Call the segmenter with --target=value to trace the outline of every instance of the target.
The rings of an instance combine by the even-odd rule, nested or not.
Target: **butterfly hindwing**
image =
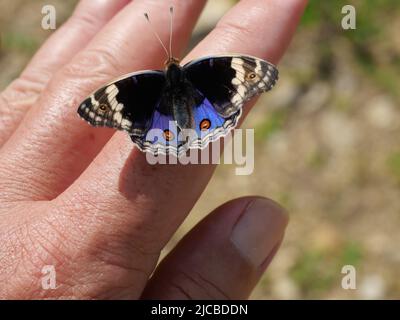
[[[161,113],[157,110],[154,112],[151,126],[146,137],[131,136],[132,140],[138,145],[141,150],[152,152],[154,154],[174,154],[179,156],[191,148],[198,148],[202,149],[207,146],[209,142],[215,141],[229,132],[231,128],[235,127],[240,116],[241,110],[228,118],[224,118],[217,112],[208,99],[204,98],[202,102],[193,108],[194,126],[192,129],[181,130],[177,125],[172,115],[166,115]]]
[[[79,105],[78,114],[84,119],[94,126],[105,126],[127,131],[129,134],[141,136],[145,134],[151,124],[154,111],[161,96],[162,89],[165,82],[165,74],[161,71],[146,71],[138,73],[134,73],[126,76],[103,87],[92,94]]]
[[[210,142],[215,141],[221,137],[226,135],[232,128],[236,126],[238,120],[241,114],[241,110],[235,113],[231,116],[227,118],[222,117],[216,110],[208,99],[204,98],[203,102],[199,105],[194,108],[194,120],[196,133],[198,138],[197,141],[191,141],[191,147],[198,147],[203,148]]]
[[[183,146],[184,142],[178,140],[180,131],[176,124],[172,115],[168,115],[161,113],[156,109],[153,114],[152,121],[146,136],[137,136],[131,135],[132,140],[141,150],[145,151],[149,151],[156,155],[160,153],[165,154],[171,153],[173,154],[177,154],[181,146]]]
[[[237,55],[238,56],[219,56],[202,58],[191,62],[184,66],[185,73],[187,77],[195,86],[212,104],[218,113],[224,117],[230,117],[243,107],[244,103],[253,97],[263,92],[270,90],[274,85],[278,78],[278,71],[274,65],[264,60],[249,56]]]

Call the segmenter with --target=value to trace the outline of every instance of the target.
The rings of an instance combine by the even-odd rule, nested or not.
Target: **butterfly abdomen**
[[[172,110],[173,116],[176,121],[179,128],[182,129],[188,129],[193,128],[194,124],[192,108],[194,103],[184,95],[181,95],[177,94],[173,96],[172,105]]]
[[[177,124],[180,129],[189,129],[194,128],[193,108],[204,99],[202,98],[187,78],[182,68],[178,65],[174,63],[171,63],[166,70],[166,83],[162,100],[159,107],[161,112],[172,115]]]

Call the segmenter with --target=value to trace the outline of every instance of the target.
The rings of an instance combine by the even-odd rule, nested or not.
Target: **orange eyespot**
[[[201,131],[203,131],[208,130],[211,126],[211,121],[208,119],[203,119],[200,123],[199,127]]]
[[[164,137],[166,141],[170,141],[174,139],[174,135],[170,130],[166,129],[165,129],[163,133]]]

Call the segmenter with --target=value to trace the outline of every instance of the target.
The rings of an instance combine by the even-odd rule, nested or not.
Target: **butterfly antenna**
[[[170,32],[169,47],[170,57],[173,57],[172,48],[172,43],[173,27],[173,17],[174,9],[172,5],[170,8]]]
[[[144,15],[149,24],[151,29],[153,33],[160,43],[164,50],[167,56],[168,61],[170,59],[170,55],[166,47],[157,33],[153,27],[151,22],[147,13],[144,13]]]

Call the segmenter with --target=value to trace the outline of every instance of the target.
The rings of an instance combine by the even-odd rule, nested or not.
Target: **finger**
[[[16,191],[8,187],[11,194],[7,195],[8,199],[50,199],[55,197],[72,183],[88,165],[110,137],[113,131],[105,129],[95,130],[80,120],[76,112],[78,104],[95,89],[114,78],[123,74],[137,70],[160,67],[165,59],[165,54],[152,33],[143,15],[144,12],[149,12],[155,28],[160,31],[161,39],[168,39],[169,31],[165,26],[169,24],[169,2],[137,0],[128,5],[113,18],[82,52],[76,55],[69,64],[60,70],[53,78],[35,106],[29,112],[20,126],[1,151],[5,159],[1,172],[5,178],[4,183],[8,185],[11,178]],[[175,41],[174,45],[177,53],[184,47],[206,0],[174,1],[175,5],[174,28]],[[7,177],[9,171],[13,171],[13,178]],[[26,181],[31,181],[31,185],[27,188]]]
[[[208,182],[214,169],[214,165],[150,165],[146,160],[146,156],[135,148],[127,135],[116,133],[98,156],[68,190],[55,200],[54,204],[60,208],[68,207],[68,221],[74,221],[82,227],[77,233],[87,236],[106,230],[120,241],[130,247],[135,246],[140,249],[120,253],[128,263],[135,263],[137,267],[143,269],[140,265],[155,265],[157,261],[153,256],[140,254],[140,260],[137,252],[159,252],[192,208]],[[267,44],[269,40],[277,42],[269,36],[271,29],[285,39],[289,39],[293,32],[292,20],[298,21],[304,1],[285,1],[277,0],[261,1],[247,0],[240,2],[234,10],[235,14],[228,13],[227,19],[231,22],[220,22],[229,28],[233,22],[251,20],[252,24],[246,26],[250,35],[254,31],[259,32],[258,37],[238,37],[239,45],[232,41],[235,45],[235,49],[240,51],[240,45],[249,52],[264,58],[269,56],[267,49],[260,51],[260,40],[269,48],[273,45]],[[224,33],[220,32],[220,38],[213,37],[209,45],[214,46],[214,42],[223,42]],[[144,284],[143,275],[137,275],[136,285]],[[279,24],[279,28],[270,26],[268,20]],[[255,6],[262,5],[264,9],[250,10]],[[230,52],[230,46],[226,45],[223,52]],[[266,28],[259,30],[258,24],[263,24]],[[247,14],[251,15],[251,19],[242,17]],[[94,222],[93,215],[97,217]]]
[[[275,254],[282,240],[288,220],[287,216],[283,209],[269,199],[248,197],[231,201],[218,208],[195,227],[158,266],[143,295],[143,299],[244,299],[248,297]]]
[[[54,72],[70,61],[73,56],[84,47],[91,38],[124,6],[131,0],[103,1],[105,0],[83,0],[78,5],[71,17],[45,42],[19,77],[8,86],[0,96],[0,147],[6,141],[15,130],[22,119],[26,112],[35,101],[48,82]]]
[[[194,48],[185,58],[183,62],[184,63],[196,58],[218,53],[227,53],[231,52],[251,55],[266,59],[275,64],[277,64],[288,46],[297,26],[302,13],[308,0],[287,0],[283,1],[271,0],[248,0],[242,1],[226,14],[219,22],[209,35]]]

